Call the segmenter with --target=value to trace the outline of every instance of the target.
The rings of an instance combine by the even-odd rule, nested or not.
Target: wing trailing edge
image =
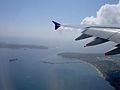
[[[111,50],[105,53],[105,56],[113,55],[120,54],[120,47],[118,47],[116,48]]]
[[[76,41],[88,38],[92,37],[92,35],[82,34],[82,35],[78,37],[75,39]]]
[[[109,40],[97,37],[98,38],[96,38],[91,42],[87,44],[85,44],[87,45],[83,47],[85,47],[98,45],[104,43],[108,42]]]
[[[120,54],[120,44],[118,44],[114,47],[117,47],[105,53],[106,56],[113,55]]]

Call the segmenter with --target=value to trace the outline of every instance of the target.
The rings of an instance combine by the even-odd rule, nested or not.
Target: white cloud
[[[95,17],[93,16],[87,17],[82,20],[81,24],[102,24],[103,25],[108,24],[106,25],[111,24],[119,24],[120,26],[120,0],[118,4],[109,5],[111,4],[106,4],[101,7],[98,11]]]

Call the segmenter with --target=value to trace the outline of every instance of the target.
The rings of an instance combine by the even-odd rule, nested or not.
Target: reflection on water
[[[17,49],[13,50],[9,49],[2,49],[1,47],[0,52],[0,90],[114,90],[109,84],[109,83],[104,80],[100,76],[96,70],[89,65],[84,63],[82,63],[76,59],[69,59],[57,56],[57,51],[53,50],[54,49],[42,50],[38,50],[26,49],[28,50],[21,49]],[[18,60],[14,62],[10,63],[9,60],[11,58],[18,58]]]

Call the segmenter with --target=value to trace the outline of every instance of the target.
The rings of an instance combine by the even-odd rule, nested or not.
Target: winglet
[[[52,21],[55,25],[55,30],[56,30],[62,25],[54,21]]]

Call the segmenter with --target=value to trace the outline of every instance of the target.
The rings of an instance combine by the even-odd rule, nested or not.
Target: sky
[[[119,0],[0,0],[0,36],[9,37],[45,37],[50,35],[49,32],[52,32],[54,29],[54,27],[51,21],[54,20],[62,23],[69,24],[77,24],[77,25],[81,23],[84,24],[84,23],[87,24],[95,23],[99,16],[101,15],[96,15],[97,11],[101,13],[103,9],[101,11],[102,6],[104,7],[108,7],[104,5],[107,4],[109,5],[114,4],[118,4]],[[52,37],[53,35],[51,33]],[[99,19],[101,19],[100,17]],[[102,24],[102,21],[101,22]]]

